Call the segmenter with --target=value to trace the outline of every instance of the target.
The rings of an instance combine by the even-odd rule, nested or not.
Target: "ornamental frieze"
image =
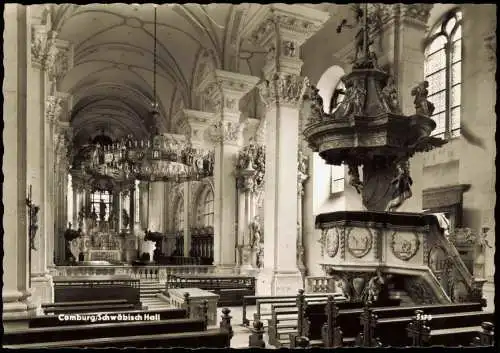
[[[260,84],[258,86],[260,96],[266,106],[270,106],[277,103],[290,105],[294,106],[298,106],[302,100],[305,92],[309,84],[308,78],[296,75],[280,73],[275,73],[269,80],[265,80]]]

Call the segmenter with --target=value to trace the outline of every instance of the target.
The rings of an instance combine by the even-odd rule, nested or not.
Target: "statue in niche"
[[[250,237],[251,247],[254,249],[258,249],[258,247],[260,247],[262,239],[261,238],[261,231],[260,218],[259,216],[255,216],[253,221],[251,222],[249,226],[250,230]]]
[[[417,115],[420,115],[428,117],[432,116],[433,112],[435,108],[434,104],[427,99],[428,95],[428,91],[429,83],[428,81],[423,81],[411,90],[411,95],[415,97],[414,102]]]
[[[129,215],[126,209],[122,209],[122,224],[124,228],[127,228],[129,224],[130,220],[130,219]]]
[[[386,209],[386,211],[393,212],[399,207],[408,199],[412,197],[412,193],[411,188],[413,181],[410,175],[409,168],[409,161],[405,160],[398,163],[396,167],[398,175],[391,182],[394,188],[393,196]]]
[[[399,113],[401,110],[399,106],[398,97],[398,93],[395,84],[394,79],[391,75],[388,79],[387,83],[382,90],[381,94],[382,96],[382,102],[384,105],[384,107],[387,111]]]
[[[357,80],[353,82],[351,94],[352,94],[353,112],[355,114],[360,115],[363,113],[365,102],[366,95],[366,91],[363,86],[363,82],[361,80]]]
[[[104,222],[105,221],[106,211],[107,207],[106,204],[103,199],[101,199],[99,205],[99,218],[100,222]]]

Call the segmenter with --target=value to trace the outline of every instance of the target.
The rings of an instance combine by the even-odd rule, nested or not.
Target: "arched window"
[[[434,104],[435,108],[432,117],[436,123],[436,128],[433,132],[433,136],[442,137],[446,139],[458,136],[460,135],[461,93],[462,49],[462,14],[460,10],[455,10],[445,15],[439,23],[435,25],[428,40],[425,50],[425,55],[424,70],[425,78],[429,83],[429,94],[428,99]]]
[[[214,196],[213,192],[209,186],[207,186],[200,196],[198,204],[197,221],[198,225],[205,227],[209,226],[213,226],[214,222]]]
[[[109,217],[110,211],[112,208],[112,195],[107,191],[96,191],[91,194],[91,211],[95,210],[96,214],[97,214],[97,218],[99,221],[103,221],[103,220],[100,219],[100,209],[101,201],[104,203],[105,207],[105,212],[104,221],[108,221]]]
[[[176,231],[182,231],[184,228],[184,201],[182,197],[179,197],[177,201],[176,208],[176,210],[174,218],[174,226]]]

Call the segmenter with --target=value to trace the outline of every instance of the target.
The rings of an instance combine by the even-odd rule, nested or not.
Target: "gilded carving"
[[[418,250],[420,246],[420,242],[418,238],[418,234],[406,232],[399,232],[397,231],[392,234],[391,249],[393,253],[397,258],[402,260],[407,261],[414,257]]]
[[[309,84],[309,80],[307,78],[296,75],[280,73],[275,73],[270,80],[266,80],[257,86],[259,90],[260,97],[266,106],[270,106],[277,103],[282,104],[288,104],[296,107],[302,101],[305,91]]]
[[[347,236],[347,249],[351,255],[357,258],[361,258],[365,256],[371,250],[373,242],[373,236],[370,229],[366,228],[357,228]]]

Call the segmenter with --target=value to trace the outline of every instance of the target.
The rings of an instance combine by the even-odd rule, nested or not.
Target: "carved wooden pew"
[[[328,295],[323,293],[322,294],[306,295],[303,290],[299,290],[299,294],[295,298],[295,304],[285,303],[276,303],[271,305],[271,317],[268,321],[268,329],[269,343],[277,347],[285,346],[289,344],[289,340],[290,334],[298,336],[305,336],[300,333],[306,328],[306,323],[303,319],[303,315],[299,315],[307,305],[325,305]],[[345,302],[345,298],[341,295],[336,293],[331,296],[344,305],[348,307],[354,306],[355,308],[358,304]],[[287,337],[284,339],[281,337],[283,336]]]
[[[482,330],[479,334],[479,336],[477,336],[473,339],[472,346],[494,346],[495,342],[495,326],[490,322],[483,322],[481,325]]]
[[[255,294],[255,277],[237,276],[225,276],[189,275],[168,275],[166,283],[166,293],[168,296],[168,290],[175,288],[197,288],[209,291],[219,295],[218,306],[238,306],[242,305],[243,299],[244,296],[253,295]]]
[[[340,303],[329,307],[333,312],[330,319],[325,311],[325,305],[321,306],[318,304],[307,307],[304,313],[304,319],[308,326],[303,332],[303,336],[307,337],[313,345],[324,345],[325,332],[323,328],[329,319],[332,330],[339,326],[342,336],[342,346],[351,346],[357,344],[363,346],[374,346],[378,345],[375,335],[370,331],[364,331],[371,327],[373,331],[376,324],[378,332],[383,338],[379,340],[385,345],[388,345],[386,336],[393,340],[407,342],[406,327],[415,314],[415,310],[422,310],[433,315],[446,314],[466,313],[475,312],[475,315],[481,314],[481,303],[466,303],[442,305],[428,305],[401,307],[379,307],[371,308],[369,307],[353,309],[343,309],[342,306],[346,303]],[[338,335],[340,331],[333,331],[327,334],[331,336]],[[333,346],[338,346],[341,342],[335,341]],[[319,307],[324,309],[323,313],[318,312]],[[331,345],[331,340],[326,343]],[[363,329],[362,335],[359,333]]]
[[[207,322],[207,316],[203,320],[193,319],[180,319],[151,322],[135,322],[104,325],[87,325],[90,327],[79,326],[51,328],[31,329],[20,332],[10,331],[4,338],[4,348],[69,348],[102,347],[124,348],[128,347],[143,348],[167,348],[171,347],[194,348],[204,347],[215,348],[228,348],[233,334],[231,324],[230,310],[226,308],[223,313],[220,329],[206,330]]]
[[[50,315],[48,316],[40,316],[30,319],[29,324],[30,328],[48,327],[59,326],[66,326],[85,325],[89,322],[81,320],[61,320],[58,315]],[[120,314],[123,314],[127,316],[134,316],[145,313],[152,315],[159,315],[160,320],[166,320],[188,318],[186,309],[176,308],[171,309],[153,310],[142,310],[120,311]],[[105,321],[97,321],[93,323],[94,325],[108,323]],[[101,315],[108,314],[115,314],[115,312],[101,312]],[[120,322],[133,321],[131,320],[126,320]],[[92,314],[96,312],[89,312],[88,314]]]
[[[284,307],[295,308],[295,312],[297,313],[297,295],[289,295],[285,296],[244,296],[242,307],[243,312],[242,317],[242,325],[247,327],[250,323],[247,317],[247,305],[256,305],[256,314],[254,314],[254,318],[260,321],[266,316],[271,316],[272,312],[262,310],[263,306],[269,304]],[[325,301],[328,295],[333,295],[339,299],[339,300],[343,298],[339,293],[311,293],[309,294],[304,294],[305,298],[312,302],[315,298],[319,301]]]
[[[420,310],[407,326],[407,331],[410,343],[409,346],[420,347],[437,346],[460,347],[469,346],[478,342],[478,335],[482,336],[484,340],[483,343],[487,346],[493,344],[486,337],[490,338],[489,332],[492,328],[491,322],[481,322],[482,319],[494,320],[494,313],[463,313],[436,315],[429,316]]]
[[[84,301],[77,301],[57,303],[45,303],[41,305],[41,307],[45,314],[51,314],[80,312],[97,311],[102,309],[110,311],[130,309],[134,307],[134,304],[130,305],[130,303],[125,299],[117,299],[113,300],[106,300]]]

